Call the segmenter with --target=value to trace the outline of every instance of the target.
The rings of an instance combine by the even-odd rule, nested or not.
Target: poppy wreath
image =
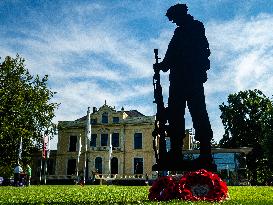
[[[176,198],[183,200],[198,201],[196,200],[217,201],[222,201],[228,198],[228,189],[226,184],[218,175],[208,171],[203,169],[193,172],[189,172],[184,175],[178,180],[176,180],[170,176],[161,177],[155,181],[150,189],[149,198],[151,200],[163,201],[170,200]]]
[[[149,191],[149,195],[148,196],[149,200],[156,201],[167,201],[176,198],[176,184],[172,177],[170,176],[165,176],[158,178],[152,185],[152,186]]]

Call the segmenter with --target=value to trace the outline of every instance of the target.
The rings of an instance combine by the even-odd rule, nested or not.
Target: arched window
[[[101,174],[102,174],[102,158],[100,157],[96,157],[95,162],[95,167],[98,173]]]
[[[114,156],[111,160],[111,174],[118,174],[118,159],[115,157]]]

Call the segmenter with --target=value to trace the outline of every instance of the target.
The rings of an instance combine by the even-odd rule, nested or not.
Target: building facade
[[[105,104],[98,109],[94,108],[90,116],[91,120],[91,138],[90,140],[86,138],[86,116],[74,121],[61,121],[59,122],[56,164],[55,175],[75,175],[78,168],[79,174],[84,172],[84,160],[86,157],[86,172],[87,178],[91,176],[93,171],[102,174],[118,174],[122,175],[145,174],[151,175],[152,172],[151,167],[155,163],[154,152],[152,146],[152,134],[154,123],[154,116],[145,116],[136,110],[126,111],[124,109],[117,111],[112,107]],[[110,147],[110,142],[112,146],[112,150]]]

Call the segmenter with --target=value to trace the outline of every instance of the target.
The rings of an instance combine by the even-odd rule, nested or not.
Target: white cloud
[[[106,59],[116,64],[120,64],[130,69],[131,76],[136,74],[140,77],[146,77],[152,73],[149,69],[151,60],[148,59],[146,46],[143,42],[137,41],[132,38],[126,33],[122,33],[122,31],[115,30],[111,30],[111,26],[108,27],[104,25],[98,25],[97,27],[85,28],[84,29],[80,26],[76,25],[70,25],[67,29],[66,33],[59,32],[55,34],[46,35],[47,42],[44,47],[53,53],[60,54],[64,55],[69,53],[82,54],[101,54]],[[36,43],[32,46],[38,46]],[[107,22],[110,24],[112,22]]]
[[[207,96],[207,103],[211,121],[216,138],[218,140],[222,137],[224,130],[219,117],[220,113],[218,109],[219,104],[226,101],[228,94],[244,90],[257,88],[264,92],[268,96],[272,96],[273,74],[272,66],[273,64],[273,36],[270,28],[273,28],[273,16],[271,15],[259,14],[261,15],[248,19],[240,18],[236,18],[232,20],[223,22],[209,22],[206,26],[207,37],[209,41],[212,54],[211,57],[211,69],[208,73],[209,81],[205,84],[205,88]]]
[[[93,106],[100,107],[107,99],[107,104],[113,106],[125,106],[131,109],[136,109],[126,103],[129,101],[140,98],[144,96],[149,95],[152,91],[152,86],[146,85],[140,85],[129,87],[122,87],[122,83],[117,89],[111,88],[106,88],[97,83],[90,81],[80,81],[82,82],[68,83],[65,85],[58,88],[55,100],[56,101],[61,103],[60,107],[56,115],[55,121],[62,120],[75,120],[75,116],[79,116],[84,115],[85,111],[83,110],[89,106]],[[138,105],[134,104],[142,109],[139,111],[145,111],[144,114],[151,113],[151,109],[149,109],[149,105]],[[69,110],[69,112],[66,111]]]
[[[234,20],[221,23],[217,22],[208,23],[207,28],[208,38],[211,46],[213,63],[212,66],[218,69],[215,75],[214,77],[218,77],[217,72],[221,72],[220,79],[229,84],[229,87],[233,87],[235,91],[246,89],[253,89],[260,85],[262,80],[264,82],[269,82],[272,72],[271,66],[273,63],[273,37],[269,28],[273,28],[273,16],[262,14],[261,15],[247,19],[234,19]],[[269,93],[268,86],[264,87],[261,87],[262,91]],[[223,88],[227,86],[224,84]],[[227,75],[223,75],[224,72]]]

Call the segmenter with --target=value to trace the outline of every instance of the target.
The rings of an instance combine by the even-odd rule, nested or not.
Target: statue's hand
[[[153,68],[155,72],[159,72],[161,69],[160,63],[155,63],[154,65],[153,63]]]

